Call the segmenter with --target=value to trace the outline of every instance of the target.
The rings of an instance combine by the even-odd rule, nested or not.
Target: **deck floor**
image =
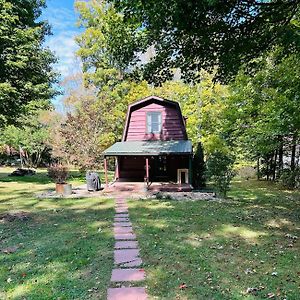
[[[112,183],[107,187],[103,190],[106,192],[145,192],[146,187],[145,183],[141,182],[131,182],[121,181],[117,181],[113,183]],[[152,182],[148,187],[148,191],[151,192],[157,192],[161,191],[166,192],[184,192],[191,191],[193,187],[189,184],[180,184],[168,182]]]

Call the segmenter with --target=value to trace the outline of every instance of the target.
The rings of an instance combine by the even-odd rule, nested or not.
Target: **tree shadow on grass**
[[[290,299],[297,299],[298,291],[299,277],[294,266],[300,264],[299,258],[297,254],[300,248],[299,241],[292,241],[287,235],[294,235],[300,225],[299,214],[299,206],[293,205],[287,200],[281,204],[285,209],[277,208],[273,205],[276,201],[276,194],[269,196],[263,200],[259,199],[260,207],[253,207],[253,199],[230,203],[201,201],[195,202],[186,201],[182,202],[171,201],[143,200],[130,203],[130,215],[137,234],[146,271],[149,295],[161,299],[265,299],[268,293],[280,293]],[[280,219],[283,223],[277,222],[275,226],[270,226],[270,221]],[[255,288],[253,292],[247,293],[247,288]],[[188,288],[179,288],[184,282]],[[278,272],[278,276],[272,276],[273,271]]]
[[[27,183],[46,184],[53,183],[53,179],[49,178],[46,172],[39,172],[34,175],[30,176],[10,176],[9,177],[7,173],[0,173],[0,182],[10,182],[23,183]],[[72,171],[70,176],[69,177],[68,181],[72,182],[72,181],[76,180],[75,181],[84,183],[85,181],[85,177],[79,173],[74,171]]]
[[[46,184],[53,183],[53,181],[47,174],[47,170],[45,169],[37,169],[36,174],[31,176],[7,176],[11,173],[12,169],[8,172],[0,172],[0,182],[10,182],[23,183],[27,183]],[[79,183],[83,184],[86,183],[85,173],[80,172],[76,170],[71,170],[70,169],[69,174],[68,182],[72,183],[73,182]],[[105,177],[104,172],[98,172],[101,182],[105,182]],[[115,172],[110,171],[109,173],[108,171],[108,177],[110,181],[113,177]]]
[[[52,181],[48,176],[46,172],[40,172],[38,171],[35,175],[29,176],[9,176],[8,177],[9,173],[0,173],[0,182],[11,182],[24,183],[28,183],[47,184],[52,182]]]
[[[106,299],[106,291],[109,281],[113,264],[113,240],[112,223],[114,212],[112,200],[91,198],[89,199],[45,199],[36,204],[34,199],[29,199],[30,204],[19,204],[18,209],[26,212],[29,217],[25,220],[16,219],[12,221],[0,220],[0,250],[0,296],[4,298],[21,299],[27,298],[32,299]],[[13,201],[18,201],[23,196],[18,194]],[[3,253],[7,250],[14,250],[9,254]],[[69,204],[73,201],[73,205]]]

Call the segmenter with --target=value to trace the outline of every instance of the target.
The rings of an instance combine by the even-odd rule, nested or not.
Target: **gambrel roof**
[[[126,141],[126,138],[128,131],[130,119],[131,114],[133,111],[150,104],[151,103],[155,103],[159,104],[163,106],[171,106],[175,108],[178,112],[179,113],[179,117],[183,131],[185,140],[189,139],[188,138],[187,133],[185,127],[185,122],[180,108],[179,103],[171,100],[164,99],[160,97],[154,96],[149,96],[145,98],[144,98],[129,105],[126,118],[126,121],[123,133],[122,142]]]

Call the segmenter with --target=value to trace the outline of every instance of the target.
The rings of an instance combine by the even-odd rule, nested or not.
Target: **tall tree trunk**
[[[295,163],[296,147],[296,135],[293,135],[292,145],[291,158],[291,170],[294,171],[295,169]]]
[[[269,181],[269,177],[270,167],[270,160],[271,159],[267,158],[267,165],[266,169],[267,177],[267,181]]]
[[[277,163],[277,156],[278,152],[276,148],[274,155],[273,168],[272,172],[273,170],[273,181],[277,180],[276,179],[276,175]]]
[[[278,172],[277,177],[280,177],[281,173],[283,169],[283,141],[282,136],[279,136],[279,140],[280,144],[279,142],[278,157]]]
[[[260,180],[260,158],[258,155],[257,160],[257,180]]]

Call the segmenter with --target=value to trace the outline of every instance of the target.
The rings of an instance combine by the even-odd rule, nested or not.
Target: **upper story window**
[[[162,119],[161,112],[148,112],[147,115],[147,132],[150,133],[159,133],[161,132],[162,124]]]

